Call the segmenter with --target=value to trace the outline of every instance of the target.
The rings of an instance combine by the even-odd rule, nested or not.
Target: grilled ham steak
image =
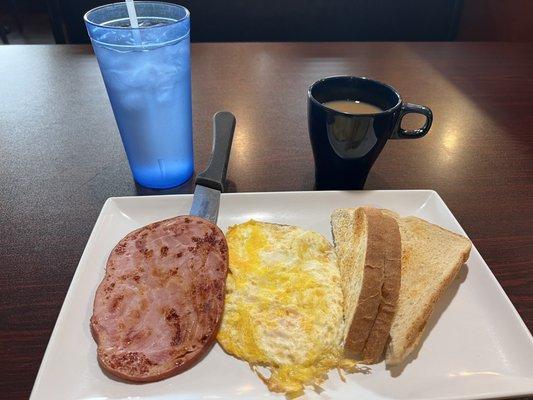
[[[149,382],[166,378],[191,367],[214,342],[223,311],[226,275],[228,270],[228,253],[225,237],[217,226],[201,218],[190,216],[181,216],[148,225],[130,233],[116,245],[107,261],[105,277],[97,289],[91,321],[93,335],[98,345],[97,353],[100,364],[110,374],[130,381]]]

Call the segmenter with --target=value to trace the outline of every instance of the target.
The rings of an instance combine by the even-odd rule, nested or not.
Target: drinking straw
[[[125,0],[128,14],[130,21],[130,25],[133,30],[134,39],[136,43],[141,44],[141,40],[140,33],[138,30],[139,27],[138,20],[135,8],[134,1],[132,0]]]
[[[130,26],[133,28],[139,28],[137,16],[135,8],[134,1],[132,0],[126,0],[126,5],[128,14],[130,21]]]

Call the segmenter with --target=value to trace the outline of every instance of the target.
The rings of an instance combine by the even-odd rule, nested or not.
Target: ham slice
[[[130,233],[117,244],[108,258],[105,275],[96,292],[91,323],[93,335],[98,345],[97,355],[100,364],[108,373],[126,380],[141,382],[151,382],[169,377],[191,367],[209,349],[215,338],[223,311],[226,277],[228,269],[228,253],[225,237],[217,226],[201,218],[190,216],[181,216],[148,225]]]

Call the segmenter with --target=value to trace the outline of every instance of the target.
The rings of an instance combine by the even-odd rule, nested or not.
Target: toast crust
[[[381,291],[382,300],[375,320],[363,350],[362,355],[364,362],[370,364],[381,361],[389,336],[390,329],[397,306],[399,295],[401,279],[401,239],[399,227],[397,221],[393,218],[380,212],[380,210],[374,210],[380,213],[373,228],[375,234],[377,247],[366,252],[369,256],[378,258],[383,263],[384,269],[384,279]]]
[[[348,232],[355,237],[353,244],[363,240],[362,247],[353,246],[351,252],[364,251],[364,264],[361,271],[362,277],[361,289],[357,297],[357,301],[353,315],[349,315],[351,311],[346,307],[347,332],[345,338],[345,352],[347,356],[362,359],[364,363],[374,363],[380,360],[387,342],[400,288],[400,267],[401,245],[400,234],[397,222],[393,217],[383,214],[381,210],[369,207],[360,207],[356,209],[342,210],[353,214],[353,232]],[[347,239],[347,232],[339,233],[339,227],[335,227],[335,217],[331,216],[335,240],[336,250],[341,254],[349,243],[341,243]],[[341,265],[341,275],[343,282],[352,281],[346,276],[355,273],[356,265]],[[344,257],[339,253],[339,261],[346,264],[353,263],[356,257]],[[343,287],[346,302],[352,297],[348,291],[357,290],[353,287]]]
[[[366,343],[373,325],[378,313],[382,298],[381,294],[384,278],[384,268],[383,264],[377,255],[380,244],[376,243],[379,237],[376,233],[375,225],[379,222],[379,215],[371,209],[358,208],[355,212],[355,236],[361,235],[360,228],[362,224],[366,225],[366,246],[363,270],[363,276],[361,289],[355,311],[345,339],[345,349],[349,354],[358,355],[362,355]]]

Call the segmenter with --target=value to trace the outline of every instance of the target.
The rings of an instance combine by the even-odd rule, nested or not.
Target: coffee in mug
[[[383,111],[378,107],[369,103],[357,100],[335,100],[322,103],[327,107],[335,110],[341,112],[349,114],[372,114],[379,113]]]
[[[319,80],[310,87],[308,93],[308,116],[309,132],[315,163],[315,180],[317,189],[362,189],[370,169],[380,153],[388,139],[410,139],[419,138],[427,134],[432,124],[432,111],[427,107],[403,102],[398,92],[390,86],[368,78],[347,76],[337,76]],[[405,130],[401,128],[402,118],[409,113],[417,113],[426,116],[426,122],[421,128],[414,130]]]

